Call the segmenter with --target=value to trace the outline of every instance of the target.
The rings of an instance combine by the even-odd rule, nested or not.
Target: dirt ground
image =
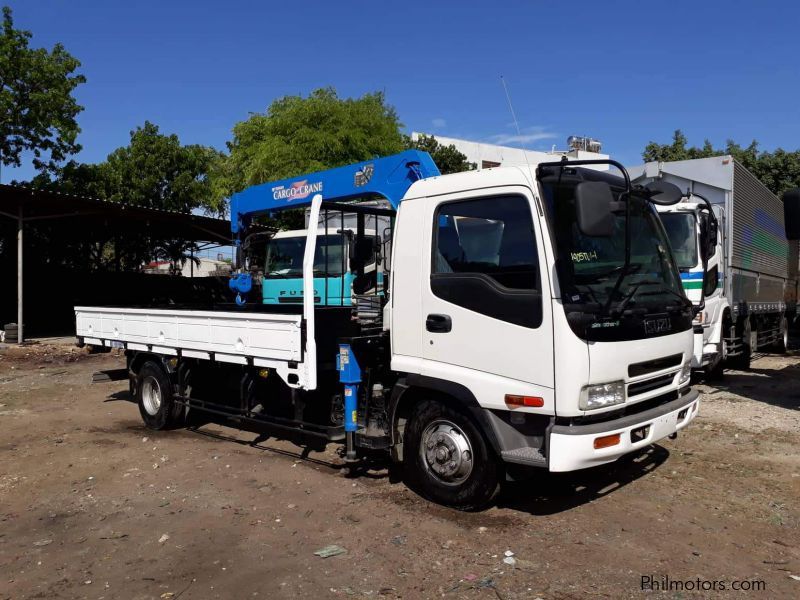
[[[729,589],[734,581],[765,590],[735,593],[735,597],[800,598],[800,356],[758,358],[749,372],[728,372],[721,386],[699,386],[703,392],[700,418],[676,440],[657,445],[638,458],[587,471],[560,475],[540,474],[530,481],[508,486],[497,505],[481,513],[461,513],[425,502],[381,469],[354,480],[343,477],[335,446],[318,451],[216,424],[193,430],[154,432],[144,428],[124,382],[90,384],[92,372],[124,366],[122,357],[45,346],[0,350],[0,599],[36,598],[157,599],[344,597],[429,598],[641,598],[643,576]],[[731,592],[650,592],[648,598],[725,597]],[[345,548],[345,554],[320,559],[314,552],[333,543]]]

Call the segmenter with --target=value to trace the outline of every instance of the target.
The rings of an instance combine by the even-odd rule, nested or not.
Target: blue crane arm
[[[380,196],[388,200],[395,210],[411,185],[418,180],[441,175],[429,153],[415,150],[408,150],[398,154],[318,172],[305,174],[295,177],[253,186],[233,195],[230,201],[232,233],[237,236],[242,228],[246,227],[252,217],[276,211],[309,205],[314,195],[320,193],[326,201],[343,201],[361,197]]]

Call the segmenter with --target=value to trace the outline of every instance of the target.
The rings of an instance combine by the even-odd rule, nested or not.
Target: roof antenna
[[[500,79],[502,83],[511,115],[517,132],[520,148],[522,149],[525,161],[530,170],[531,165],[528,157],[526,148],[522,145],[522,138],[521,131],[513,106],[506,82],[503,76],[500,74]]]

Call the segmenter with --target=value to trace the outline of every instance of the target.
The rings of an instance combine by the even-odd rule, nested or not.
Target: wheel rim
[[[423,463],[429,472],[438,480],[447,485],[458,485],[467,479],[472,472],[474,456],[469,439],[461,429],[453,423],[445,420],[437,420],[430,424],[423,432],[420,451]]]
[[[142,385],[142,398],[144,409],[149,415],[154,416],[158,413],[161,405],[161,388],[156,378],[152,376],[148,376],[144,381]]]

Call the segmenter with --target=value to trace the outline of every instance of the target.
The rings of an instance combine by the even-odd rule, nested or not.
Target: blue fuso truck
[[[384,294],[384,268],[391,231],[391,220],[389,216],[373,214],[361,218],[362,229],[360,233],[358,215],[326,210],[321,214],[315,250],[314,267],[314,303],[326,306],[352,306],[353,295],[362,295],[366,293]],[[302,267],[308,229],[275,232],[266,243],[265,266],[262,281],[262,303],[267,304],[302,303],[303,289]],[[373,248],[365,256],[363,271],[360,276],[353,270],[357,238],[361,239],[364,246]],[[371,202],[373,206],[380,207],[384,204]],[[311,215],[307,212],[306,220]]]

